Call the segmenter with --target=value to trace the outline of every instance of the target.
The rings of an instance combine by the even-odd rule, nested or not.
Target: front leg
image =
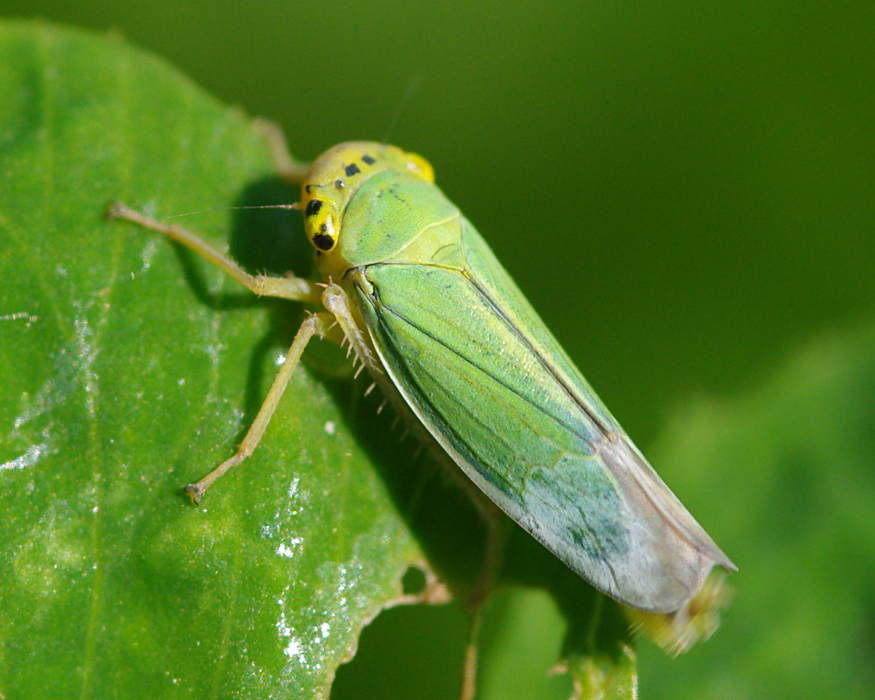
[[[120,202],[112,202],[107,209],[106,215],[108,219],[122,219],[136,224],[144,228],[161,233],[167,237],[182,244],[218,267],[259,296],[266,296],[304,302],[320,302],[322,291],[316,284],[308,280],[292,276],[282,277],[262,275],[250,275],[227,255],[218,251],[196,234],[176,225],[170,225],[142,214]]]

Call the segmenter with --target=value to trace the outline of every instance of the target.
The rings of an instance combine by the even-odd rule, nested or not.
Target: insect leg
[[[470,622],[468,640],[466,645],[463,670],[462,681],[458,700],[473,700],[476,695],[476,685],[479,651],[479,636],[482,617],[482,608],[478,608],[472,615]]]
[[[470,481],[463,477],[458,481],[464,485],[463,490],[467,491],[486,526],[486,538],[484,558],[480,572],[472,590],[469,594],[466,607],[470,616],[468,636],[465,652],[460,700],[472,700],[476,695],[476,683],[479,654],[479,637],[484,605],[493,591],[504,553],[504,536],[502,516],[500,509],[480,492]]]
[[[290,183],[299,183],[303,181],[309,170],[310,164],[294,160],[289,150],[285,135],[280,126],[274,122],[264,119],[259,119],[255,122],[257,128],[267,140],[274,162],[274,168],[279,176]]]
[[[218,267],[259,296],[267,296],[307,302],[319,302],[322,290],[310,281],[295,277],[280,277],[261,275],[254,276],[249,274],[227,255],[218,251],[197,235],[181,227],[164,223],[146,216],[119,202],[112,202],[107,209],[107,219],[122,219],[161,233],[169,238],[182,244]]]
[[[373,372],[382,373],[381,365],[375,353],[369,344],[367,334],[362,331],[351,309],[350,302],[345,291],[337,284],[331,282],[325,286],[321,298],[323,306],[333,314],[337,325],[341,330],[359,360]]]
[[[464,659],[463,672],[459,700],[473,700],[476,696],[476,688],[479,654],[479,638],[484,606],[493,592],[503,561],[506,542],[506,525],[508,521],[499,508],[475,486],[471,480],[465,477],[459,468],[447,458],[441,462],[447,473],[470,499],[486,528],[486,538],[483,559],[479,573],[472,588],[468,593],[465,607],[469,617],[469,626]]]
[[[334,322],[334,317],[329,314],[322,312],[307,317],[301,325],[287,353],[284,361],[256,417],[235,454],[199,481],[185,487],[185,491],[197,505],[209,486],[228,471],[242,462],[252,454],[260,441],[308,342],[317,334],[322,336]]]

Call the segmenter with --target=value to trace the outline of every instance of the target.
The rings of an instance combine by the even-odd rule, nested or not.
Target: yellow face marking
[[[395,147],[382,144],[365,142],[348,142],[331,149],[314,162],[302,186],[302,202],[306,235],[315,248],[322,253],[328,253],[335,248],[341,231],[340,218],[347,204],[358,188],[368,177],[385,170],[400,170],[409,172],[434,183],[434,172],[430,163],[419,155],[405,152]]]

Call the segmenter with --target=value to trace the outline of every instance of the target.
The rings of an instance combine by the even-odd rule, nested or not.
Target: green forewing
[[[576,369],[471,224],[460,215],[446,221],[449,203],[434,185],[418,188],[429,195],[420,201],[418,192],[386,185],[392,178],[386,175],[372,191],[366,182],[349,206],[364,212],[369,202],[384,201],[388,193],[404,202],[403,210],[416,210],[418,231],[403,248],[418,250],[418,256],[397,254],[392,259],[355,266],[347,274],[346,285],[367,326],[385,370],[408,406],[465,473],[503,510],[582,576],[611,596],[637,608],[665,612],[676,611],[697,591],[714,564],[733,566],[649,466]],[[378,223],[387,217],[373,216],[354,228],[344,219],[344,236],[362,241],[379,237]],[[410,220],[395,219],[409,231]],[[436,238],[429,255],[428,236]]]

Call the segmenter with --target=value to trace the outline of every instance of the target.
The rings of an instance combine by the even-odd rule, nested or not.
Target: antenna
[[[260,205],[246,206],[241,206],[221,207],[204,209],[190,212],[162,217],[165,219],[170,219],[179,218],[217,211],[238,210],[269,209],[301,210],[301,206],[300,202],[289,204]]]
[[[411,78],[399,105],[391,122],[381,143],[388,144],[391,136],[400,119],[401,114],[406,108],[409,102],[419,89],[424,79],[423,73],[419,73]]]

